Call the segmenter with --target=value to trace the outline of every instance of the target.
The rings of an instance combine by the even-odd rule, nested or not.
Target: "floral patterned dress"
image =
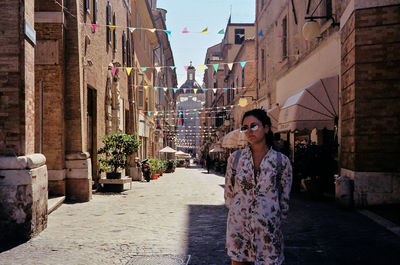
[[[264,157],[260,164],[260,170],[256,182],[254,176],[253,158],[250,148],[246,148],[242,150],[236,169],[235,183],[233,186],[231,180],[233,163],[235,155],[235,152],[229,157],[225,179],[225,203],[229,210],[227,224],[226,245],[228,254],[232,260],[243,262],[253,262],[257,265],[269,265],[282,264],[284,259],[283,246],[283,236],[281,230],[281,220],[286,218],[289,210],[289,196],[292,180],[292,168],[289,159],[282,154],[281,165],[282,175],[281,179],[282,191],[280,200],[279,201],[276,182],[277,166],[277,152],[271,148]]]

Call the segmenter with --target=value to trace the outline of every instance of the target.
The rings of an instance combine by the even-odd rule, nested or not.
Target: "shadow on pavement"
[[[361,264],[365,265],[374,264],[399,264],[400,242],[399,237],[366,217],[353,210],[348,210],[338,209],[333,201],[313,201],[306,198],[304,194],[294,194],[292,197],[289,218],[284,225],[286,265],[290,265],[345,264]]]
[[[226,253],[225,248],[226,219],[228,211],[224,205],[189,205],[189,232],[188,245],[186,255],[191,255],[190,264],[194,265],[205,264],[209,265],[212,264],[221,265],[230,264],[230,260]]]

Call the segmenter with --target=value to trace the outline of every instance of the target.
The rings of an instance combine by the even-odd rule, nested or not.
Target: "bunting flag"
[[[130,75],[132,68],[133,67],[127,67],[125,68],[128,76]]]
[[[281,32],[278,32],[277,36],[278,38],[282,38],[283,37]]]
[[[263,33],[262,29],[261,29],[258,34],[258,36],[262,36],[260,37],[264,36]]]
[[[222,29],[217,33],[220,34],[225,34],[225,33],[224,29]]]
[[[112,74],[115,75],[117,68],[118,67],[112,67]]]
[[[116,27],[115,25],[108,25],[108,26],[111,31],[112,33]]]
[[[176,93],[177,89],[178,88],[173,88],[174,93]]]
[[[208,33],[208,27],[204,29],[200,32],[203,33]]]
[[[169,30],[165,30],[163,31],[169,35],[171,35],[171,31]]]
[[[151,116],[151,111],[148,111],[148,116]]]
[[[254,62],[254,64],[257,64],[257,59],[255,59]]]
[[[151,28],[153,29],[147,29],[151,32],[153,33],[157,30],[155,28]]]
[[[161,67],[155,67],[156,71],[159,73],[161,71]]]
[[[168,89],[168,87],[163,87],[163,90],[166,92]]]
[[[146,85],[145,84],[144,89],[146,89],[150,86]]]
[[[184,93],[186,93],[186,90],[188,89],[184,88],[183,89]]]
[[[187,26],[186,28],[185,26],[182,32],[184,34],[185,34],[189,33]]]
[[[213,64],[213,66],[216,72],[218,71],[219,64]]]
[[[203,88],[204,91],[208,91],[210,89],[206,88]]]
[[[242,68],[246,65],[246,61],[244,61],[240,63],[242,67]]]
[[[201,73],[202,72],[204,71],[204,65],[199,65],[199,69]]]
[[[170,67],[173,71],[175,68],[175,66],[170,66]]]
[[[138,85],[134,85],[134,88],[137,89]]]
[[[134,32],[136,28],[134,27],[129,27],[130,32],[133,33]]]
[[[227,65],[230,71],[231,69],[232,71],[233,64],[234,63],[228,63]]]
[[[197,90],[199,89],[194,89],[194,93],[197,94]]]
[[[226,89],[228,88],[223,88],[224,91],[228,90]]]
[[[92,33],[94,33],[98,27],[98,24],[92,24],[91,30],[92,28]]]
[[[185,70],[187,71],[189,67],[190,66],[184,66]]]
[[[147,67],[141,67],[141,69],[143,72],[147,70]]]
[[[158,87],[156,86],[154,86],[154,90],[157,91]]]
[[[213,88],[213,92],[216,93],[217,89],[215,88]]]

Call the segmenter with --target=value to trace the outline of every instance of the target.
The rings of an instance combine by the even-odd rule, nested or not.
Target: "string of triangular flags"
[[[226,63],[218,63],[210,64],[198,65],[200,71],[202,72],[207,69],[212,68],[217,72],[221,65],[222,66],[227,65],[228,69],[232,71],[234,64],[240,64],[242,68],[249,62],[254,62],[252,63],[257,64],[257,60],[248,60],[246,61],[241,61]],[[132,70],[140,70],[144,72],[150,69],[154,69],[158,72],[159,72],[164,68],[170,68],[171,70],[175,70],[177,66],[148,66],[144,67],[104,67],[111,70],[114,76],[118,68],[119,69],[125,70],[128,75],[129,76]],[[185,65],[184,68],[187,72],[190,66]]]
[[[132,33],[135,31],[141,30],[145,30],[154,33],[157,31],[161,32],[165,32],[166,34],[170,35],[174,32],[174,33],[177,32],[177,31],[173,31],[165,29],[153,28],[133,27],[122,26],[101,24],[96,24],[80,23],[82,24],[90,26],[92,32],[95,33],[98,28],[101,27],[107,28],[108,27],[111,31],[112,33],[115,29],[120,28],[126,29],[128,30]],[[188,27],[183,27],[182,31],[178,31],[180,33],[184,34],[193,33],[208,34],[209,32],[208,27],[203,28],[201,31],[189,31]],[[226,30],[222,29],[218,31],[217,30],[217,34],[225,34],[225,31]]]

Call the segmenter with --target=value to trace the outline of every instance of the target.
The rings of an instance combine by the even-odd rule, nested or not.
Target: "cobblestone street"
[[[206,174],[206,170],[195,168],[184,169],[178,167],[174,174],[165,174],[160,179],[149,182],[133,182],[131,190],[124,191],[120,194],[100,193],[95,194],[90,202],[77,204],[64,204],[49,216],[47,229],[33,239],[26,243],[0,254],[0,264],[136,264],[133,259],[137,255],[165,256],[167,261],[168,254],[186,261],[190,255],[190,264],[230,264],[224,250],[225,238],[225,222],[227,212],[223,204],[223,177],[212,174]],[[161,257],[158,264],[170,264],[163,262]]]
[[[227,211],[224,206],[223,195],[224,177],[213,174],[207,174],[206,170],[198,168],[178,168],[174,174],[165,174],[160,179],[149,182],[134,182],[131,189],[118,194],[104,193],[96,193],[89,203],[64,204],[49,216],[47,229],[30,241],[0,253],[0,264],[128,264],[138,265],[147,264],[175,265],[184,264],[190,259],[191,265],[204,264],[226,265],[230,263],[225,251],[225,226]],[[337,209],[333,201],[312,201],[302,194],[293,194],[291,201],[291,208],[288,221],[284,224],[286,265],[355,264],[398,264],[398,254],[400,250],[400,237],[355,211]]]

